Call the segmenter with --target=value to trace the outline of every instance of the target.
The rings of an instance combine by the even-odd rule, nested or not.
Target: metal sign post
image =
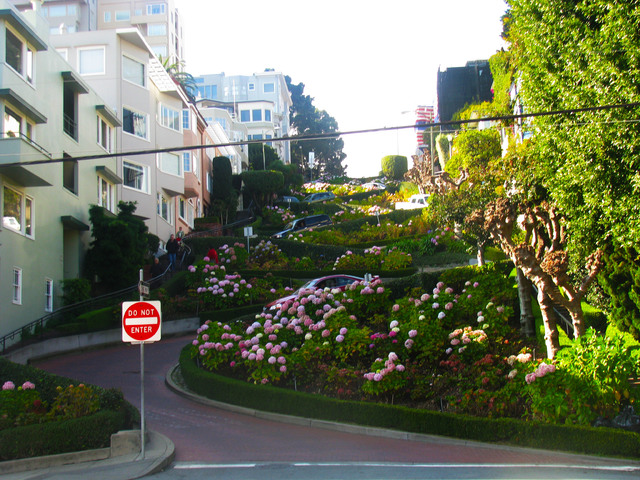
[[[141,418],[141,449],[139,459],[145,459],[145,439],[146,427],[145,406],[144,383],[145,362],[144,361],[144,346],[147,342],[151,343],[161,339],[161,306],[159,301],[144,301],[144,289],[140,288],[140,302],[123,302],[122,307],[122,342],[140,343],[140,387],[141,395],[140,399],[141,406],[140,410]],[[141,268],[139,272],[141,287],[143,284],[143,271]]]

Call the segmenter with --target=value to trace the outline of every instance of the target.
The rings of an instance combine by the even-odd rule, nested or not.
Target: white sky
[[[503,46],[500,18],[507,8],[503,0],[175,0],[183,19],[186,53],[186,70],[194,76],[224,72],[228,75],[249,75],[270,68],[289,76],[294,84],[305,83],[304,93],[314,98],[314,105],[335,118],[341,131],[358,130],[414,124],[414,112],[417,105],[435,105],[437,70],[463,65],[470,60],[487,59]],[[393,132],[343,136],[348,176],[356,177],[377,175],[381,168],[381,157],[392,154],[409,156],[415,153],[416,142],[413,128]]]

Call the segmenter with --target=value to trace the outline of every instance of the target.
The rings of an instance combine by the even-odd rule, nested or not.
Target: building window
[[[116,11],[115,14],[115,21],[130,21],[130,11],[128,10],[126,11]]]
[[[185,131],[186,130],[190,129],[191,119],[191,114],[189,109],[184,109],[182,112],[182,127]]]
[[[14,231],[25,235],[32,238],[34,233],[33,217],[34,217],[33,199],[12,188],[5,186],[3,190],[3,203],[4,207],[3,214],[3,227],[8,228]]]
[[[53,280],[51,279],[45,278],[45,312],[53,312]]]
[[[66,5],[53,5],[48,7],[48,16],[51,17],[63,17],[67,15],[66,9]]]
[[[180,157],[179,155],[167,152],[163,152],[158,154],[158,165],[161,171],[170,174],[182,177],[182,169]]]
[[[114,184],[113,184],[102,177],[98,175],[97,180],[97,191],[98,205],[115,214],[115,188]]]
[[[105,47],[93,47],[89,48],[82,48],[78,50],[78,67],[80,75],[98,75],[105,74]]]
[[[265,121],[270,122],[272,121],[272,114],[271,110],[267,109],[264,111],[265,117]]]
[[[157,193],[157,214],[170,224],[173,224],[172,205],[171,199],[161,193]]]
[[[147,115],[133,110],[123,106],[123,131],[130,134],[144,139],[148,139],[147,120]]]
[[[252,116],[253,122],[258,122],[262,121],[262,110],[260,109],[256,109],[252,110]]]
[[[104,14],[104,22],[106,23],[110,23],[111,21],[111,12],[109,11],[105,11]]]
[[[162,126],[166,127],[179,132],[180,130],[181,119],[180,118],[180,111],[171,108],[165,105],[160,104],[160,117],[159,119]]]
[[[162,23],[159,23],[155,24],[148,24],[147,27],[147,35],[150,36],[166,36],[167,31],[166,28],[166,24]]]
[[[263,86],[263,92],[266,93],[274,93],[275,91],[275,84],[273,83],[265,83]]]
[[[182,153],[183,157],[183,168],[184,172],[191,172],[191,152],[187,151]]]
[[[22,305],[22,269],[18,267],[13,267],[13,280],[12,284],[13,288],[13,293],[12,300],[14,304]]]
[[[217,85],[205,85],[203,86],[199,86],[198,85],[197,90],[201,98],[212,99],[216,99],[217,97]]]
[[[70,159],[62,161],[63,167],[63,185],[65,189],[76,195],[78,194],[78,164],[77,160]]]
[[[123,78],[128,81],[141,86],[146,87],[146,81],[145,64],[144,64],[126,56],[123,56]]]
[[[198,157],[196,152],[193,152],[193,156],[192,165],[191,164],[193,174],[198,178],[200,178],[200,166]]]
[[[252,113],[248,110],[241,110],[240,115],[241,118],[240,119],[241,122],[250,122],[250,113]]]
[[[165,14],[165,4],[149,4],[146,9],[147,13],[147,15],[154,15]]]
[[[21,134],[21,130],[22,118],[16,113],[12,111],[12,110],[5,106],[4,122],[3,129],[3,137],[19,137]]]
[[[113,127],[101,117],[99,115],[97,118],[97,143],[106,151],[110,153],[113,147],[112,140],[113,142]]]
[[[187,203],[185,198],[181,197],[179,197],[179,217],[186,220],[187,216]]]
[[[123,185],[130,188],[146,193],[148,193],[148,167],[128,162],[129,161],[123,161]]]
[[[248,90],[251,91],[255,91],[255,83],[249,83],[248,86]]]
[[[10,30],[7,27],[5,31],[6,46],[5,53],[5,60],[8,65],[30,83],[33,83],[33,66],[34,52],[15,34]]]
[[[207,183],[206,181],[207,191],[210,193],[214,192],[213,191],[213,175],[212,177],[211,173],[207,173]]]
[[[78,139],[78,124],[77,119],[78,105],[77,94],[67,83],[63,87],[63,131],[72,138],[77,141]]]

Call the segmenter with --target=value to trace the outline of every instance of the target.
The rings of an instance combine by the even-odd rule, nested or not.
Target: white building
[[[248,139],[266,139],[279,138],[289,134],[290,128],[290,108],[293,103],[283,74],[269,70],[248,76],[227,76],[223,73],[195,77],[197,88],[196,97],[201,104],[207,100],[221,102],[231,111],[232,119],[246,125]],[[290,140],[267,143],[275,149],[279,156],[285,164],[291,163]]]
[[[0,0],[0,36],[5,47],[0,50],[0,182],[2,218],[0,229],[0,336],[15,330],[60,306],[61,282],[65,279],[78,278],[83,270],[84,255],[90,241],[89,207],[96,204],[114,212],[117,198],[116,186],[122,181],[115,158],[79,160],[84,156],[105,154],[117,147],[116,129],[121,125],[120,115],[111,102],[99,96],[89,85],[49,44],[49,26],[35,9],[20,14],[8,0]]]

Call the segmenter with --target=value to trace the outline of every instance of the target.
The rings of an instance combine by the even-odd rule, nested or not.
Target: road
[[[527,449],[517,449],[431,437],[419,442],[347,433],[326,429],[286,424],[257,418],[204,405],[185,398],[168,389],[165,384],[166,373],[177,361],[180,351],[194,336],[183,336],[164,339],[157,343],[145,345],[145,404],[147,428],[164,434],[174,442],[176,451],[175,463],[169,471],[151,476],[158,479],[199,478],[259,478],[263,480],[293,478],[535,478],[638,478],[640,469],[630,472],[619,467],[628,465],[639,467],[637,463]],[[120,388],[131,403],[140,408],[140,348],[136,345],[123,344],[76,353],[71,353],[34,362],[34,366],[84,382],[108,388]],[[535,466],[543,470],[529,470]],[[549,466],[559,466],[555,471]]]

